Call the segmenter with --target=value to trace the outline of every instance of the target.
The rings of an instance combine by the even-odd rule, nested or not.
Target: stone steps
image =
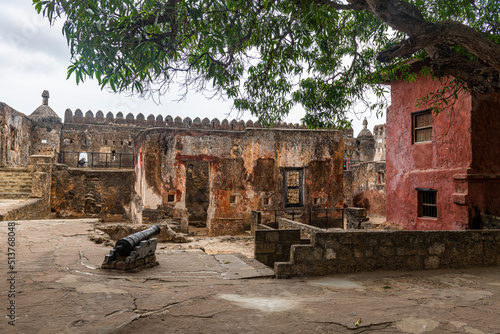
[[[23,199],[30,198],[31,196],[31,192],[0,192],[0,199]]]
[[[29,184],[3,184],[5,185],[0,185],[0,192],[30,192],[31,190],[31,185]]]
[[[25,198],[30,197],[31,193],[32,185],[32,174],[30,170],[26,168],[9,168],[5,169],[0,169],[0,198]]]

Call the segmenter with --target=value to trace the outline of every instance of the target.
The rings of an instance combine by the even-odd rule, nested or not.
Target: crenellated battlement
[[[379,125],[375,125],[373,129],[373,135],[376,137],[380,137],[385,138],[386,128],[386,124],[381,124]]]
[[[95,115],[91,110],[87,111],[84,115],[80,109],[76,109],[74,114],[71,109],[66,109],[64,117],[64,123],[91,124],[120,124],[144,127],[162,127],[185,128],[197,128],[227,130],[237,130],[241,131],[247,128],[262,128],[263,126],[258,122],[238,120],[234,119],[230,121],[226,119],[220,121],[216,118],[211,120],[207,118],[201,119],[197,117],[193,120],[189,117],[182,118],[178,116],[174,118],[169,115],[164,118],[160,115],[155,116],[151,114],[146,117],[141,113],[136,116],[129,112],[124,118],[123,112],[119,112],[115,115],[109,111],[105,116],[101,110],[97,111]],[[283,122],[275,124],[273,128],[307,129],[302,125]]]

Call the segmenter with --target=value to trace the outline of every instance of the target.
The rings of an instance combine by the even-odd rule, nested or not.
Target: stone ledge
[[[470,266],[485,266],[500,265],[500,230],[483,230],[481,231],[352,231],[324,232],[316,233],[313,237],[311,246],[295,245],[291,247],[290,261],[274,265],[276,278],[306,275],[325,275],[330,274],[380,270],[416,270],[446,268],[460,268]]]

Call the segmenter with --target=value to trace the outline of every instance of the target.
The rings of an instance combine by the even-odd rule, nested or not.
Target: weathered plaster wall
[[[26,167],[29,163],[29,158],[31,143],[31,133],[32,125],[30,120],[23,114],[15,110],[6,104],[1,102],[0,103],[0,167]]]
[[[386,170],[387,222],[403,225],[409,229],[435,229],[442,230],[465,229],[468,225],[467,207],[455,204],[452,199],[455,188],[452,177],[457,174],[462,174],[471,167],[472,159],[471,134],[471,96],[464,93],[459,94],[459,98],[452,107],[444,110],[437,116],[433,115],[432,142],[412,144],[412,112],[427,109],[425,105],[417,107],[416,102],[421,98],[441,87],[439,81],[433,81],[429,76],[418,76],[415,82],[409,83],[397,81],[391,84],[392,104],[387,115],[387,163]],[[421,188],[431,188],[437,190],[437,219],[417,217],[418,201],[416,187]]]
[[[500,107],[500,94],[488,94],[486,95],[477,93],[473,95],[472,106],[472,169],[467,172],[468,193],[467,200],[471,216],[470,219],[472,227],[484,227],[486,222],[481,220],[481,214],[489,215],[500,216],[500,118],[498,114]]]
[[[375,157],[375,151],[376,153],[375,144],[375,140],[373,136],[358,136],[355,141],[356,143],[356,152],[353,158],[354,162],[366,162],[373,161]]]
[[[88,167],[92,165],[103,166],[111,166],[117,168],[121,166],[132,166],[133,162],[134,138],[141,131],[149,127],[160,126],[165,126],[162,116],[155,117],[149,114],[147,121],[141,113],[136,117],[129,113],[125,119],[120,111],[115,115],[110,112],[105,115],[99,110],[94,117],[93,111],[87,111],[84,116],[82,111],[78,109],[74,113],[68,108],[65,113],[65,119],[60,138],[60,148],[65,155],[58,161],[75,167],[80,157],[78,153],[83,152],[94,152],[93,156],[87,154]]]
[[[364,162],[352,166],[349,178],[352,184],[347,188],[352,192],[345,195],[353,201],[347,205],[360,208],[365,208],[368,213],[372,215],[376,215],[385,216],[386,212],[385,176],[386,168],[385,162]]]
[[[55,164],[52,173],[51,198],[51,207],[58,217],[65,218],[98,217],[107,220],[121,220],[125,219],[129,216],[133,190],[134,174],[133,170],[98,170],[70,168],[65,165]]]
[[[129,126],[125,125],[89,124],[80,124],[71,123],[64,124],[61,136],[61,150],[65,151],[82,152],[93,152],[110,153],[114,151],[117,153],[133,153],[133,139],[143,128]]]
[[[385,216],[386,212],[385,181],[386,138],[386,125],[384,124],[374,126],[373,131],[373,135],[368,129],[368,123],[365,119],[363,129],[355,139],[350,138],[348,135],[344,134],[344,141],[350,142],[350,147],[346,147],[345,155],[351,160],[345,162],[344,169],[344,201],[347,206],[352,206],[364,208],[368,211],[370,215]]]
[[[374,161],[385,161],[386,159],[386,124],[382,124],[374,126],[373,132],[375,143],[375,152]]]
[[[474,93],[472,101],[472,125],[471,129],[472,135],[472,162],[471,166],[476,174],[500,174],[500,118],[499,114],[500,106],[500,94],[484,94]]]
[[[32,121],[31,144],[31,151],[30,149],[32,155],[48,155],[54,157],[60,150],[60,146],[61,130],[62,126],[61,122],[46,120],[48,121]]]
[[[207,225],[211,234],[229,234],[238,232],[250,225],[250,211],[277,208],[284,208],[284,178],[285,168],[304,168],[304,207],[333,207],[342,203],[342,167],[343,149],[341,133],[334,131],[320,131],[250,128],[243,131],[171,128],[146,130],[139,135],[136,142],[136,176],[135,191],[141,197],[145,209],[156,209],[164,207],[175,217],[188,217],[186,197],[186,178],[190,172],[190,168],[198,163],[206,163],[209,167],[209,200],[207,212]]]

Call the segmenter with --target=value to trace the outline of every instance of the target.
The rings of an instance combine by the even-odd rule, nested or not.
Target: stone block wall
[[[500,216],[495,216],[491,215],[481,214],[481,219],[483,226],[483,228],[488,229],[500,229]]]
[[[116,169],[104,170],[95,170],[83,168],[70,168],[65,165],[55,164],[53,170],[51,193],[51,209],[61,218],[71,218],[98,217],[107,220],[121,220],[129,218],[133,191],[134,174],[133,170]]]
[[[279,231],[280,230],[292,229],[296,229],[300,230],[300,234],[302,238],[311,238],[313,234],[324,231],[324,229],[304,224],[298,222],[283,218],[280,218],[278,222]]]
[[[42,198],[45,200],[47,205],[49,205],[50,191],[51,186],[52,166],[52,157],[47,155],[31,155],[30,158],[30,167],[33,173],[32,192],[32,196]]]
[[[470,230],[468,231],[354,231],[318,232],[313,236],[311,245],[293,245],[291,249],[290,262],[276,262],[274,268],[276,277],[282,278],[305,275],[326,275],[330,274],[380,270],[416,270],[446,268],[459,268],[469,266],[485,266],[500,265],[500,230]]]
[[[346,209],[347,221],[347,229],[361,229],[362,227],[362,223],[368,221],[366,209],[362,208],[356,208],[352,207]]]
[[[273,266],[275,262],[282,261],[290,261],[290,247],[301,243],[300,230],[296,229],[292,230],[255,230],[255,244],[254,253],[255,259],[264,264],[271,267]]]
[[[5,221],[41,219],[44,218],[50,214],[50,208],[45,199],[39,198],[31,198],[26,200],[9,206],[8,209],[0,210],[0,221]]]
[[[255,236],[255,232],[258,228],[262,221],[262,213],[259,211],[252,210],[251,213],[251,233],[254,237]]]

